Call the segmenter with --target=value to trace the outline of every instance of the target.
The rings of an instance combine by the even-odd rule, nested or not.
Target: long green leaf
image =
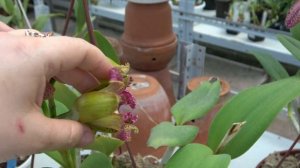
[[[12,20],[13,16],[6,16],[0,15],[0,21],[6,24],[7,24]]]
[[[118,139],[111,137],[97,136],[93,143],[83,148],[85,149],[89,149],[101,152],[107,155],[108,156],[118,148],[123,145],[124,142]]]
[[[278,35],[277,37],[278,39],[281,43],[283,45],[289,50],[296,59],[300,60],[300,41],[296,40],[295,38],[284,35]]]
[[[14,13],[14,5],[13,0],[1,0],[0,3],[0,7],[2,7],[5,12],[10,15],[13,15]]]
[[[212,85],[210,82],[204,82],[196,89],[180,100],[171,108],[171,111],[178,125],[183,125],[185,122],[200,118],[204,115],[215,105],[219,98],[220,90],[220,83],[215,81]]]
[[[188,144],[177,151],[166,164],[165,168],[226,168],[229,166],[230,160],[230,156],[226,154],[214,155],[211,149],[204,145],[200,144]]]
[[[281,80],[267,84],[248,89],[241,92],[230,101],[219,111],[212,124],[209,131],[208,145],[215,153],[226,133],[231,127],[233,123],[246,122],[239,131],[219,152],[229,154],[234,158],[239,156],[248,150],[257,140],[267,128],[276,116],[287,104],[300,95],[300,77],[291,77],[286,79]]]
[[[64,15],[60,14],[55,13],[57,14],[52,14],[42,15],[38,16],[34,22],[33,21],[32,27],[37,30],[42,31],[48,22],[50,18],[59,16],[63,16]]]
[[[105,154],[101,153],[93,153],[84,160],[81,165],[80,168],[112,168],[112,166],[111,162],[107,156]]]
[[[61,155],[58,151],[48,151],[50,152],[45,152],[46,156],[47,155],[63,167],[66,167],[67,164],[64,162],[64,160]]]
[[[287,71],[285,69],[279,62],[279,61],[274,58],[269,54],[256,51],[252,51],[254,52],[251,52],[256,58],[260,63],[268,74],[272,77],[273,80],[278,80],[283,79],[289,77],[289,75]]]
[[[169,147],[183,146],[193,141],[196,136],[198,132],[198,128],[193,126],[188,125],[180,126],[175,126],[170,122],[163,122],[152,128],[151,132],[150,137],[148,140],[148,146],[152,147],[156,149],[162,146],[171,146]]]
[[[290,29],[290,31],[292,35],[292,37],[296,38],[294,39],[300,40],[300,24],[297,24],[297,25]]]
[[[109,42],[105,37],[105,36],[100,33],[99,31],[95,30],[94,33],[96,39],[97,47],[108,57],[115,62],[119,64],[120,62],[119,58],[115,50]],[[89,37],[87,33],[84,37],[87,41],[89,41]]]
[[[78,92],[63,84],[59,82],[55,82],[54,86],[55,90],[54,94],[54,98],[62,103],[69,109],[71,109],[74,104],[74,103],[79,96]]]
[[[76,25],[75,30],[77,35],[78,34],[82,33],[84,26],[86,22],[85,21],[85,16],[84,9],[83,5],[82,0],[75,0],[74,9],[74,13],[76,20]]]

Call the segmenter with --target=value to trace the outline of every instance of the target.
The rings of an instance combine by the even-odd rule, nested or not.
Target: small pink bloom
[[[122,114],[122,118],[125,123],[132,124],[136,123],[138,119],[138,115],[131,112],[125,112],[123,113]]]
[[[285,24],[287,28],[291,28],[295,26],[296,24],[300,22],[300,0],[299,0],[296,2],[295,3],[289,11],[285,20]]]
[[[121,104],[125,104],[129,105],[132,109],[134,109],[136,105],[136,101],[134,97],[129,91],[125,90],[120,93],[121,99]]]
[[[121,74],[119,69],[115,68],[111,68],[109,72],[110,80],[123,81],[123,78]]]
[[[131,131],[126,129],[122,128],[117,135],[117,138],[123,141],[126,141],[127,142],[131,140]]]

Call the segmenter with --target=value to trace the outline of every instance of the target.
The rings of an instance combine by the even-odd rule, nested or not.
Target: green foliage
[[[79,34],[78,35],[83,33],[84,31],[85,33],[85,27],[86,29],[85,24],[86,24],[85,17],[84,9],[82,0],[75,0],[74,9],[74,13],[76,20],[76,27],[75,34]]]
[[[292,35],[292,37],[296,38],[294,39],[300,40],[300,24],[297,24],[297,25],[290,29],[290,31]]]
[[[112,168],[112,165],[110,160],[105,154],[101,153],[94,153],[90,155],[82,162],[82,163],[80,167],[81,168]]]
[[[54,85],[55,90],[54,94],[54,98],[59,101],[63,103],[68,109],[71,109],[76,100],[79,96],[79,94],[75,89],[71,89],[71,88],[57,81],[56,81]]]
[[[292,54],[296,59],[300,60],[300,42],[296,39],[295,38],[284,35],[278,35],[277,37],[279,41],[280,41],[282,45],[286,47]]]
[[[48,151],[50,152],[45,152],[46,156],[47,155],[59,164],[64,168],[68,166],[67,165],[64,160],[65,159],[61,157],[63,156],[57,151]]]
[[[83,148],[86,149],[90,149],[92,150],[101,152],[109,157],[112,152],[113,152],[118,148],[124,144],[124,142],[118,139],[112,137],[98,136],[94,141],[93,143]]]
[[[285,106],[291,101],[300,95],[300,84],[299,86],[300,78],[298,77],[292,77],[256,87],[241,92],[236,96],[221,109],[213,121],[209,131],[208,145],[214,152],[230,154],[234,158],[238,157],[249,149],[263,133],[276,116],[282,109]],[[231,128],[232,124],[239,122],[246,122],[234,138],[226,144],[223,148],[219,149],[218,148],[227,131]]]
[[[32,27],[32,28],[40,31],[43,30],[47,23],[51,17],[64,16],[61,14],[49,14],[47,15],[42,15],[36,18],[37,19],[33,22]]]
[[[150,146],[156,149],[162,146],[167,146],[172,147],[179,146],[183,146],[193,141],[196,136],[198,132],[198,128],[193,126],[186,125],[182,126],[176,126],[174,125],[170,122],[163,122],[152,128],[151,132],[150,137],[148,140],[148,146]]]
[[[279,61],[274,58],[269,54],[264,53],[256,51],[253,51],[252,53],[261,64],[268,74],[271,76],[273,80],[278,80],[283,79],[289,77],[289,75],[287,71],[285,69],[279,62]]]
[[[120,62],[119,58],[116,52],[112,46],[102,33],[96,30],[94,30],[94,34],[96,39],[96,43],[98,43],[96,45],[104,54],[105,55],[116,63],[119,64]],[[88,34],[86,33],[84,37],[84,40],[85,38],[88,42],[90,40]]]
[[[215,105],[218,100],[220,92],[220,85],[219,81],[212,83],[208,82],[209,81],[202,83],[199,87],[192,92],[185,96],[179,101],[171,108],[171,111],[176,121],[176,124],[181,125],[183,125],[185,122],[197,119],[203,116]]]
[[[188,144],[177,151],[174,155],[167,163],[165,167],[166,168],[185,168],[183,167],[190,168],[226,168],[229,166],[230,160],[230,156],[226,154],[214,155],[212,150],[206,146],[205,145],[197,144]]]

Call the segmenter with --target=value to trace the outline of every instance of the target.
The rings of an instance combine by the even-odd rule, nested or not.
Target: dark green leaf
[[[150,137],[148,140],[148,146],[152,147],[156,149],[162,146],[171,146],[169,147],[181,146],[185,145],[193,141],[196,136],[198,132],[198,128],[193,126],[188,125],[180,126],[175,126],[170,122],[163,122],[152,128],[151,132]]]
[[[118,139],[111,137],[97,136],[93,143],[83,148],[85,149],[89,149],[101,152],[107,155],[108,156],[118,148],[123,145],[124,142]]]
[[[294,39],[300,40],[300,24],[297,24],[297,25],[290,29],[290,31],[292,35],[292,37],[296,38]]]
[[[14,9],[15,11],[14,6],[13,0],[0,0],[0,7],[2,7],[5,12],[10,15],[13,15],[14,13]]]
[[[55,99],[59,101],[63,104],[69,109],[71,109],[74,104],[76,100],[79,96],[78,92],[74,89],[72,89],[69,87],[57,81],[56,81],[54,85],[55,90],[54,97]]]
[[[226,154],[214,155],[211,149],[204,145],[200,144],[188,144],[177,151],[166,164],[165,168],[226,168],[229,166],[230,160],[230,156]]]
[[[110,160],[105,154],[101,153],[93,153],[84,160],[81,165],[80,168],[113,168]]]
[[[32,27],[37,30],[42,31],[48,22],[51,17],[64,16],[61,14],[50,14],[46,15],[42,15],[38,16],[34,22],[33,21]]]
[[[48,151],[50,152],[45,152],[46,156],[47,155],[54,160],[63,167],[66,167],[66,162],[65,164],[64,160],[61,155],[58,151]]]
[[[120,62],[119,57],[118,57],[116,52],[115,50],[109,42],[100,32],[95,30],[94,33],[96,40],[97,46],[104,54],[105,55],[115,62],[119,64]],[[87,33],[85,36],[85,38],[88,42],[89,41],[89,37]]]
[[[76,25],[75,30],[77,35],[78,34],[82,33],[84,26],[86,22],[85,20],[85,16],[83,4],[82,0],[75,0],[74,9],[74,13],[76,20]]]
[[[281,43],[283,45],[289,50],[296,59],[300,60],[300,42],[297,40],[295,38],[284,35],[278,35],[277,37],[278,39]]]
[[[268,127],[276,116],[287,104],[300,95],[300,77],[291,77],[285,79],[248,89],[241,92],[230,101],[219,111],[212,124],[209,131],[208,141],[208,145],[215,153],[226,133],[231,127],[233,123],[246,122],[238,133],[217,153],[223,153],[230,154],[232,158],[236,158],[248,150],[252,146]]]
[[[283,79],[289,77],[289,75],[287,71],[285,69],[279,62],[279,61],[274,58],[269,54],[256,51],[252,51],[254,52],[251,52],[257,59],[264,68],[268,74],[272,77],[273,80],[278,80]]]
[[[171,109],[171,111],[178,125],[183,125],[185,122],[200,118],[201,117],[207,113],[215,104],[218,101],[220,92],[220,83],[219,81],[215,82],[212,84],[211,83],[207,81],[208,82],[203,82],[199,87],[177,102]]]
[[[6,24],[7,24],[11,21],[13,17],[11,16],[6,16],[0,15],[0,21]]]

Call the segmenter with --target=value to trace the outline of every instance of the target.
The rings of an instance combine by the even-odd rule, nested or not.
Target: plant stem
[[[43,112],[45,116],[50,117],[50,114],[47,103],[45,102],[47,101],[43,101],[41,107]]]
[[[295,140],[291,146],[280,161],[277,165],[276,168],[279,168],[288,155],[290,154],[292,150],[295,146],[297,142],[298,142],[300,138],[300,133],[297,138]]]
[[[54,99],[54,97],[52,97],[48,99],[49,106],[50,112],[50,118],[52,118],[56,117],[56,107]]]
[[[92,24],[90,16],[88,4],[87,0],[82,0],[84,8],[85,16],[86,23],[88,28],[88,32],[91,44],[96,45],[96,39],[94,35],[93,25]]]
[[[75,152],[75,164],[76,168],[80,168],[81,164],[81,160],[80,149],[77,149],[76,147]]]
[[[66,18],[63,31],[62,34],[63,36],[66,35],[70,19],[73,11],[75,0],[71,0],[70,3],[70,4]]]
[[[33,154],[31,158],[31,161],[30,168],[34,168],[34,166],[35,154]]]
[[[287,107],[288,111],[288,116],[292,122],[292,123],[294,126],[298,134],[299,132],[300,134],[299,123],[297,122],[297,118],[296,120],[294,112],[292,109],[293,102],[290,102]]]
[[[165,165],[171,157],[173,154],[175,150],[175,147],[168,147],[162,158],[161,163],[163,165]]]
[[[132,164],[132,166],[133,168],[137,168],[134,158],[133,154],[129,146],[128,142],[125,142],[126,147],[128,151]]]

